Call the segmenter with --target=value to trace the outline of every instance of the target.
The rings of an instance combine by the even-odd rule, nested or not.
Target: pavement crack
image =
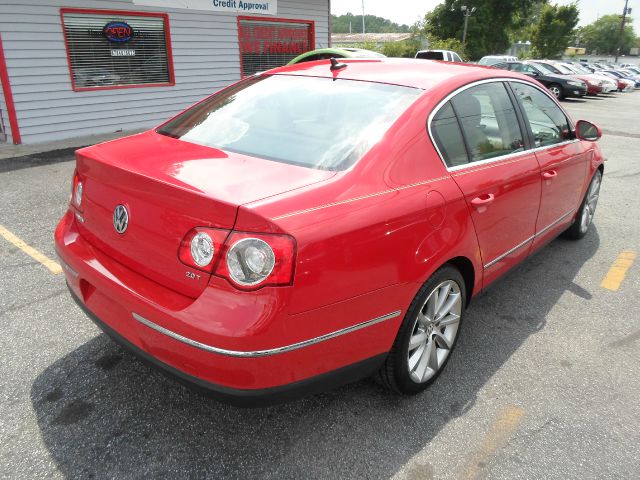
[[[12,313],[23,309],[43,302],[64,294],[68,290],[62,289],[51,294],[41,298],[35,300],[28,303],[17,305],[12,306],[0,311],[0,316],[3,316],[9,313]]]

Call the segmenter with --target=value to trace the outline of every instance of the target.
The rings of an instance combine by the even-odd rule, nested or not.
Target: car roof
[[[424,89],[429,90],[448,83],[454,80],[458,83],[463,84],[485,79],[500,77],[510,77],[529,80],[526,76],[513,72],[483,66],[450,62],[442,62],[420,59],[395,58],[373,59],[346,59],[339,60],[348,67],[338,70],[330,71],[330,60],[306,62],[280,67],[264,72],[266,74],[284,74],[306,76],[336,78],[392,84]]]

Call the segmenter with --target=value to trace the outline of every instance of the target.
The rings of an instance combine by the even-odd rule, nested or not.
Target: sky
[[[364,0],[365,13],[382,17],[389,19],[397,23],[411,25],[421,18],[442,1],[440,0]],[[600,16],[610,14],[621,14],[624,7],[624,0],[578,0],[580,15],[579,25],[585,25],[593,22]],[[332,13],[338,15],[350,12],[357,16],[362,13],[362,0],[331,0]],[[633,8],[633,16],[637,18],[634,23],[635,34],[640,35],[640,0],[629,0],[629,7]],[[574,0],[554,0],[550,2],[563,5],[573,3]],[[468,0],[469,5],[473,5],[473,0]]]

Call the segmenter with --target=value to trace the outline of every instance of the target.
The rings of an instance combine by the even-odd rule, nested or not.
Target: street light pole
[[[464,22],[462,42],[464,48],[466,45],[466,39],[468,23],[469,17],[476,11],[476,7],[472,7],[470,8],[465,5],[462,5],[461,8],[464,18]]]
[[[614,63],[617,63],[618,59],[622,46],[624,35],[624,29],[626,17],[627,13],[632,13],[628,7],[628,0],[625,0],[625,4],[621,21],[620,32],[618,42],[618,46],[616,52]]]
[[[363,36],[366,32],[365,31],[365,15],[364,0],[362,0],[362,30]],[[364,36],[363,39],[364,41]]]

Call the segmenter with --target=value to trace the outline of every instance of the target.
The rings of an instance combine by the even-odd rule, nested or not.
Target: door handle
[[[471,200],[471,204],[476,207],[486,206],[487,205],[493,202],[495,198],[493,194],[484,194],[474,198]]]
[[[547,179],[551,179],[557,176],[557,172],[555,170],[552,170],[542,173],[543,178]]]

